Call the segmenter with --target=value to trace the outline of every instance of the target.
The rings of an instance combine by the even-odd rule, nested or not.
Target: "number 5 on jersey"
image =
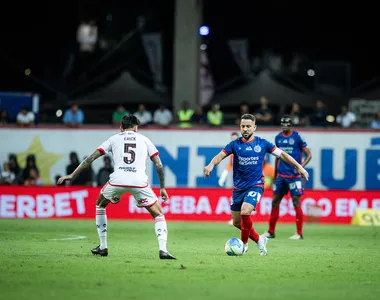
[[[131,164],[135,161],[136,157],[136,154],[134,150],[132,149],[136,148],[136,144],[134,143],[125,143],[124,146],[124,154],[125,152],[124,162],[127,164]]]

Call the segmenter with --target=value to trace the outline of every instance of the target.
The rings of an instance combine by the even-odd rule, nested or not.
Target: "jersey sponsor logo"
[[[137,172],[136,167],[120,167],[117,169],[125,171],[126,172]]]
[[[257,145],[254,147],[254,151],[257,153],[261,152],[262,149],[261,148],[259,145]]]
[[[239,164],[242,165],[256,165],[258,162],[259,161],[259,157],[258,156],[254,157],[244,157],[238,156]]]

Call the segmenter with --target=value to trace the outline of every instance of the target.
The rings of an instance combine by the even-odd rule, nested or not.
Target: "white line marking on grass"
[[[65,238],[61,238],[49,239],[48,240],[54,241],[58,241],[63,240],[61,241],[74,240],[78,240],[85,239],[88,237],[86,236],[78,235],[74,235],[60,234],[58,233],[52,234],[48,232],[30,232],[12,231],[0,231],[0,233],[3,233],[8,234],[6,233],[12,234],[19,233],[35,235],[45,235],[66,236]]]
[[[86,239],[87,237],[88,236],[73,235],[67,235],[71,237],[66,238],[62,238],[50,239],[48,240],[56,241],[60,241],[75,240]]]

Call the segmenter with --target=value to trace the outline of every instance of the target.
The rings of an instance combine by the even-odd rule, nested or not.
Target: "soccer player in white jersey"
[[[148,182],[148,177],[146,173],[146,156],[148,155],[155,165],[160,183],[160,195],[165,202],[169,197],[165,188],[164,169],[161,161],[157,149],[149,139],[143,135],[136,132],[140,123],[137,117],[133,115],[127,115],[122,118],[120,127],[121,133],[112,136],[102,144],[75,169],[70,175],[64,176],[58,179],[58,184],[62,184],[66,180],[71,180],[91,164],[94,160],[107,153],[111,153],[114,161],[114,171],[110,176],[109,180],[102,189],[96,202],[96,224],[98,233],[100,240],[100,245],[90,251],[95,255],[108,256],[107,235],[107,225],[106,208],[109,203],[115,204],[119,202],[122,195],[126,193],[132,194],[137,202],[137,206],[146,208],[155,221],[155,230],[159,246],[159,259],[177,259],[168,252],[166,247],[168,234],[166,220],[159,202],[156,196]]]

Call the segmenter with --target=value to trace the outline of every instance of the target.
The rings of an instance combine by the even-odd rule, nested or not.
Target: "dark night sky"
[[[229,1],[205,0],[204,21],[211,29],[210,39],[214,49],[226,47],[226,39],[236,37],[248,37],[250,41],[250,51],[252,55],[260,53],[268,47],[287,56],[294,52],[302,52],[317,60],[340,60],[352,62],[352,86],[354,87],[380,74],[376,27],[376,21],[371,12],[376,8],[363,5],[342,3],[310,1],[282,1],[278,0],[260,1],[239,0]],[[0,89],[33,90],[37,91],[41,88],[24,76],[22,71],[26,67],[30,67],[35,75],[45,81],[60,85],[60,78],[64,64],[69,53],[76,50],[75,34],[78,21],[84,17],[93,17],[103,24],[107,12],[111,12],[113,16],[114,36],[120,36],[133,29],[136,23],[136,17],[143,13],[152,13],[152,18],[148,24],[148,30],[159,30],[164,33],[165,75],[167,85],[171,86],[173,23],[173,1],[169,0],[159,4],[152,0],[142,0],[135,3],[128,1],[82,1],[74,6],[66,2],[44,1],[39,3],[14,1],[6,8],[2,6],[1,34],[0,63],[1,71]],[[219,67],[223,77],[228,78],[233,70],[228,67],[231,58],[226,51],[213,51],[213,60]],[[142,69],[147,67],[146,58],[142,57],[133,58]],[[139,48],[137,38],[135,44],[125,55],[135,55]],[[94,62],[90,60],[78,71],[78,75]],[[77,80],[74,75],[70,83],[75,87]]]

